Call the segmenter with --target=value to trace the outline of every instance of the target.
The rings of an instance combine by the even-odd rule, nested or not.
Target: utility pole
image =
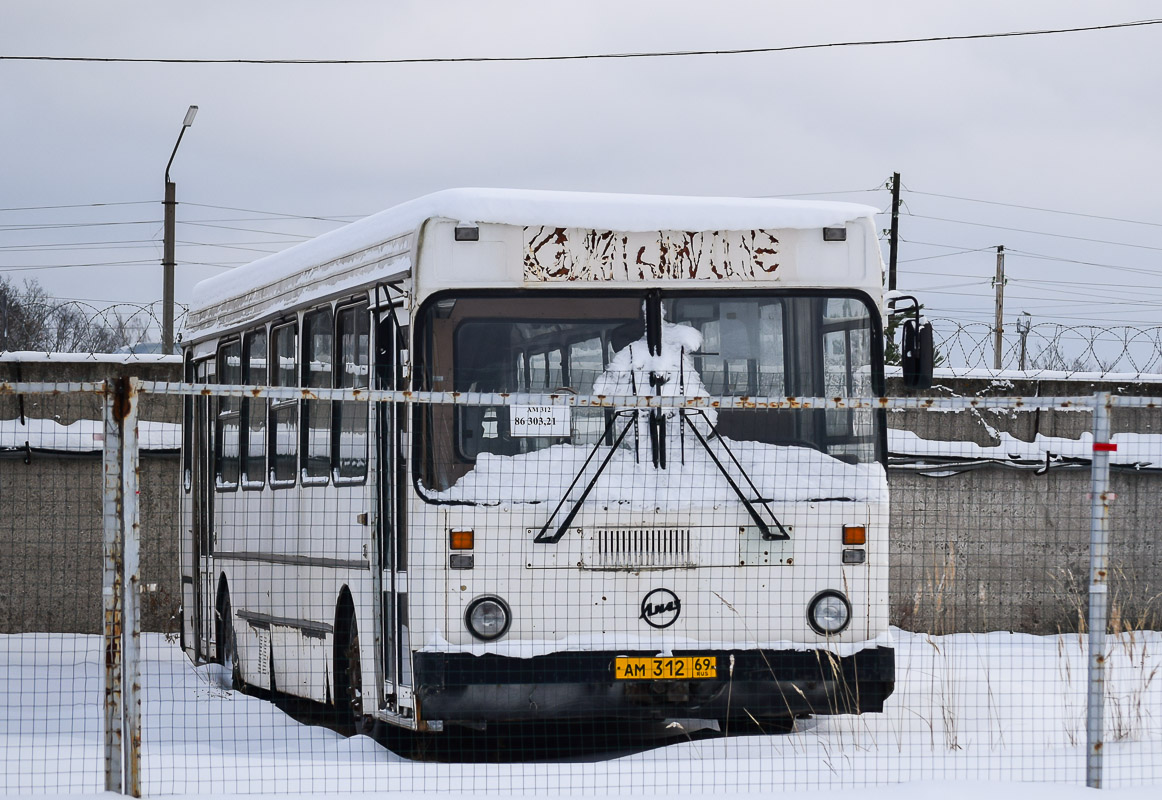
[[[900,173],[894,172],[891,181],[892,199],[891,222],[889,244],[889,262],[888,285],[889,292],[896,290],[897,259],[898,253],[898,221],[900,202]]]
[[[997,246],[996,276],[994,282],[996,295],[995,306],[994,351],[994,370],[999,371],[1002,367],[1003,327],[1003,298],[1005,277],[1004,276],[1004,245]]]
[[[199,107],[192,104],[186,113],[183,124],[165,171],[164,228],[163,270],[162,351],[163,355],[172,355],[174,342],[173,326],[174,322],[175,219],[176,201],[176,185],[170,180],[169,171],[185,131],[193,122]]]

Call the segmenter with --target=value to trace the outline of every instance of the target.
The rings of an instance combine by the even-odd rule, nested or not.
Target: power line
[[[658,58],[760,54],[832,48],[864,47],[1052,35],[1162,25],[1162,19],[1145,19],[1125,22],[1076,27],[910,38],[844,41],[782,46],[712,50],[685,50],[531,56],[428,57],[385,59],[245,59],[154,58],[11,55],[0,55],[0,61],[29,61],[97,63],[206,64],[291,65],[381,65],[449,63],[508,63]]]
[[[1018,278],[1010,276],[1008,282],[1017,283],[1043,284],[1048,286],[1069,285],[1082,286],[1099,289],[1116,288],[1139,289],[1162,291],[1162,286],[1156,285],[1126,284],[1120,284],[1103,282],[1099,287],[1092,282],[1082,281],[1071,281]]]
[[[898,263],[908,263],[957,256],[972,253],[982,252],[986,250],[991,250],[994,248],[988,247],[983,248],[963,249],[955,252],[915,258],[909,259],[900,259]],[[921,274],[914,271],[908,270],[912,274]],[[922,243],[911,242],[917,244],[924,244]],[[933,246],[943,246],[941,245],[930,245]]]
[[[34,224],[10,224],[0,225],[0,230],[7,232],[13,232],[33,230],[67,229],[76,228],[133,225],[143,225],[147,224],[160,225],[162,220],[149,220],[120,221],[88,223],[56,223]]]
[[[14,207],[0,208],[0,212],[12,212],[42,210],[49,210],[117,206],[138,205],[155,203],[158,201],[127,201],[123,202],[110,202],[79,204],[59,205],[52,205],[25,207]]]
[[[1067,215],[1093,219],[1156,227],[1162,227],[1162,223],[1107,216],[1024,205],[987,200],[962,197],[937,193],[912,190],[908,190],[913,194],[937,197],[961,201],[978,203],[1034,211]]]
[[[35,266],[0,266],[0,272],[8,272],[40,270],[116,266],[139,265],[157,265],[156,258],[146,260],[133,260],[100,262]]]
[[[144,249],[158,249],[162,243],[154,238],[144,240],[129,240],[114,242],[82,242],[78,243],[60,242],[20,245],[0,245],[0,252],[24,253],[73,252],[99,250]],[[284,240],[267,240],[236,242],[204,242],[178,239],[175,244],[191,247],[214,247],[234,249],[248,249],[247,246],[266,245],[285,245],[289,243]],[[278,251],[255,250],[255,252],[269,253]]]
[[[959,220],[916,214],[907,211],[908,216],[915,218],[988,228],[1058,238],[1149,250],[1156,251],[1162,251],[1162,247],[1136,244],[1131,243],[1097,239],[1025,229]]]
[[[1081,260],[1071,259],[1026,251],[1006,248],[1006,254],[1014,254],[1026,258],[1076,264],[1132,273],[1157,276],[1161,273],[1157,270]]]
[[[126,221],[107,221],[86,223],[82,222],[68,223],[18,223],[0,224],[0,231],[13,232],[32,230],[45,230],[126,225],[149,224],[161,224],[161,220],[128,220]],[[186,220],[177,220],[178,224],[192,224],[249,221],[280,221],[278,217],[237,217],[214,219]],[[292,215],[287,215],[282,218],[286,220],[309,219],[322,219],[320,218],[299,217]],[[263,230],[255,232],[279,235],[286,235],[276,231]],[[330,221],[345,222],[342,220],[332,220]]]
[[[237,211],[241,212],[262,214],[277,218],[314,220],[330,222],[347,222],[358,219],[365,215],[349,215],[327,216],[299,215],[259,210],[200,203],[185,202],[180,205],[185,205],[212,209]]]
[[[289,233],[285,232],[246,228],[208,223],[197,221],[178,221],[178,224],[184,225],[227,230],[291,237],[302,239],[309,239],[314,237],[306,234]]]

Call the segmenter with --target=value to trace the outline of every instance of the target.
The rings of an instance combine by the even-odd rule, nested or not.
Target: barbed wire
[[[1002,330],[1001,368],[1041,372],[1120,374],[1162,374],[1162,326],[1109,326],[1087,325],[1069,326],[1051,322],[1023,324],[1019,320],[1005,323]],[[995,362],[995,326],[989,323],[965,323],[950,319],[932,319],[936,349],[942,358],[940,366],[971,369],[976,368],[993,369]]]
[[[104,304],[75,299],[65,300],[46,296],[42,299],[21,298],[18,307],[15,302],[0,315],[0,352],[28,350],[35,351],[79,352],[111,350],[150,351],[159,347],[162,315],[161,301],[145,304],[123,302]],[[188,305],[175,304],[175,328],[179,330],[189,311]]]

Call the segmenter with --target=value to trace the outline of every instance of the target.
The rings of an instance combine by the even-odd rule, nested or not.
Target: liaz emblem
[[[667,628],[675,623],[681,612],[681,601],[674,592],[664,588],[651,590],[644,598],[641,604],[641,613],[639,618],[652,627],[659,629]]]

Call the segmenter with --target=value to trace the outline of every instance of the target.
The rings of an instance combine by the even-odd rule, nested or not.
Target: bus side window
[[[330,475],[331,439],[331,401],[303,399],[302,404],[302,420],[303,452],[302,475],[303,483],[326,483]],[[333,329],[333,315],[330,307],[305,314],[303,325],[303,355],[302,384],[304,388],[332,388],[333,361],[332,347]]]
[[[266,457],[266,424],[268,399],[264,398],[248,397],[243,399],[243,426],[245,431],[243,444],[242,485],[244,489],[261,489],[265,483]],[[262,386],[267,384],[267,336],[265,329],[245,335],[243,346],[243,384]]]
[[[298,400],[277,399],[270,403],[271,452],[270,483],[272,487],[294,486],[296,480],[298,441]],[[272,328],[271,336],[271,359],[270,376],[273,386],[297,386],[297,346],[296,325],[291,323]]]
[[[334,404],[333,455],[335,483],[355,483],[363,480],[367,473],[369,403],[357,401],[339,401]],[[364,389],[369,387],[369,317],[367,304],[339,309],[337,320],[338,368],[335,373],[335,388]]]
[[[239,480],[240,428],[240,397],[218,397],[217,402],[215,448],[216,476],[216,488],[220,491],[237,490]],[[221,384],[236,385],[241,384],[241,362],[240,343],[235,341],[218,348],[217,379]]]

